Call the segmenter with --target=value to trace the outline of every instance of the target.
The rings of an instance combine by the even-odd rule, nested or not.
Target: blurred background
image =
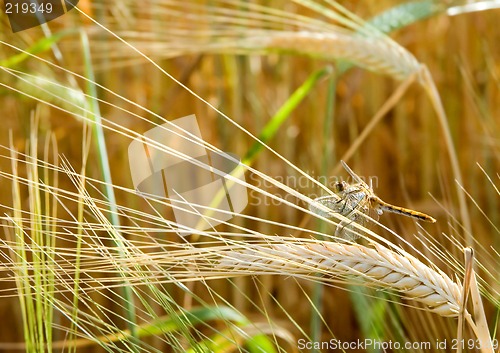
[[[456,276],[450,262],[462,263],[461,246],[474,246],[485,277],[484,287],[493,303],[497,300],[498,280],[499,218],[499,186],[500,34],[497,9],[449,15],[449,8],[464,9],[461,3],[424,1],[418,2],[374,1],[338,2],[358,18],[346,16],[350,24],[333,20],[320,6],[338,11],[333,3],[273,1],[251,2],[185,2],[159,0],[142,2],[81,1],[76,9],[42,27],[37,27],[13,34],[3,12],[0,52],[1,161],[1,173],[12,173],[9,147],[28,154],[30,145],[36,144],[39,158],[54,164],[58,153],[78,172],[84,167],[87,177],[103,180],[96,144],[90,143],[88,161],[83,163],[85,140],[94,135],[69,103],[84,103],[90,64],[103,123],[142,133],[163,122],[195,113],[204,140],[224,151],[247,157],[255,141],[241,128],[256,136],[261,135],[281,107],[305,81],[316,75],[315,83],[265,142],[268,146],[309,176],[328,183],[348,176],[338,163],[343,158],[361,177],[374,179],[375,192],[385,201],[427,213],[437,219],[437,224],[417,226],[413,220],[385,213],[379,221],[402,236],[451,277]],[[409,322],[433,323],[434,336],[454,337],[456,323],[409,307],[396,306],[386,294],[357,287],[324,287],[321,302],[324,321],[320,336],[327,340],[333,336],[348,342],[377,332],[383,336],[396,327],[405,331]],[[260,320],[262,316],[287,328],[298,339],[310,330],[311,311],[310,299],[316,283],[276,276],[259,276],[192,284],[199,296],[210,301],[212,290],[252,320]],[[337,33],[349,32],[353,41],[363,36],[381,51],[374,54],[368,46],[366,56],[380,58],[390,47],[408,51],[398,57],[403,67],[408,55],[428,68],[444,108],[460,175],[453,169],[450,148],[427,86],[410,72],[394,75],[374,60],[330,57],[327,49],[267,47],[251,41],[256,32],[264,37],[313,27],[306,19],[315,20],[314,28]],[[261,149],[249,160],[252,167],[309,197],[324,196],[325,192],[267,149]],[[322,226],[305,213],[251,190],[245,215],[315,230]],[[106,129],[104,135],[113,185],[132,188],[127,150],[131,138]],[[23,342],[22,323],[17,296],[9,295],[12,283],[7,284],[0,300],[0,342]],[[235,223],[267,235],[311,238],[307,232],[295,231],[256,220],[235,218]],[[0,193],[3,214],[12,214],[13,185],[4,174]],[[272,194],[285,198],[288,194],[249,172],[246,181]],[[385,300],[385,317],[393,318],[377,328],[370,316],[381,295]],[[113,35],[121,37],[204,100],[193,95]],[[145,206],[138,199],[117,190],[117,203],[135,210]],[[431,333],[413,323],[414,331],[399,333],[415,340],[429,339]],[[57,217],[63,220],[78,212],[78,202],[68,202],[65,211],[61,207]],[[96,297],[112,311],[120,307],[109,292]],[[365,33],[376,33],[364,23],[370,19],[394,41]],[[60,176],[58,188],[76,191],[71,179]],[[265,21],[257,19],[255,14],[269,13],[249,4],[277,11]],[[395,24],[390,19],[406,11],[415,17]],[[185,298],[181,289],[171,286],[171,295],[181,304]],[[421,243],[430,243],[444,253],[441,257],[431,254]],[[398,66],[397,54],[387,52],[387,66]],[[498,312],[492,303],[485,304],[492,323]],[[24,207],[29,205],[28,192],[21,190]],[[389,232],[376,228],[391,241],[398,242]],[[153,237],[173,239],[159,230]],[[376,116],[385,104],[392,104],[384,114]],[[54,339],[64,340],[64,330],[59,330]],[[172,212],[166,208],[162,216],[172,220]],[[21,54],[15,47],[33,54],[36,58]],[[323,225],[322,231],[332,235],[333,229]],[[302,201],[290,197],[291,202],[307,207]],[[93,18],[110,32],[85,17],[83,13]],[[229,120],[210,107],[207,102],[231,119]],[[216,229],[222,232],[231,230],[223,225]],[[122,225],[133,225],[125,216]],[[120,327],[124,318],[113,318]],[[400,94],[394,103],[388,98]],[[460,210],[460,191],[464,202]],[[74,246],[69,237],[66,246]],[[28,175],[20,168],[19,175]]]

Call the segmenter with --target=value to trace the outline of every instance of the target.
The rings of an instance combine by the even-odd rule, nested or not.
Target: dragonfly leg
[[[343,220],[338,224],[335,232],[335,236],[339,239],[343,239],[347,242],[350,242],[355,240],[360,237],[355,233],[354,232],[351,226],[350,225],[354,222],[351,220]]]
[[[345,220],[343,220],[338,223],[335,233],[335,237],[344,239],[347,241],[355,241],[358,237],[359,239],[359,235],[354,232],[354,227],[353,229],[352,225],[357,217],[355,216],[352,218],[349,217],[356,211],[353,210],[350,214],[346,216],[348,218]]]

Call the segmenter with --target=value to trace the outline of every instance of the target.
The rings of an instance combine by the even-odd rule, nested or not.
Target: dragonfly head
[[[347,182],[343,181],[339,181],[334,183],[333,188],[335,193],[339,193],[343,192],[347,189],[348,185]]]

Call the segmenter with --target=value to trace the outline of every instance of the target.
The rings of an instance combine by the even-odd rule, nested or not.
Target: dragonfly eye
[[[346,188],[346,184],[343,180],[342,182],[338,182],[334,183],[334,191],[337,192],[341,192],[345,190]]]

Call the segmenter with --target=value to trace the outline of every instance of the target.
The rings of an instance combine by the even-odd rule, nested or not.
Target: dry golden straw
[[[224,258],[219,263],[215,264],[216,272],[232,273],[237,275],[276,274],[299,276],[320,273],[327,277],[355,277],[364,279],[368,285],[378,288],[396,291],[405,298],[411,299],[424,305],[427,310],[449,318],[459,316],[461,285],[454,282],[446,274],[439,270],[431,268],[409,254],[401,254],[376,244],[372,248],[359,245],[349,245],[337,243],[322,242],[311,244],[273,244],[258,246],[253,245],[238,251],[223,251],[218,254]]]

